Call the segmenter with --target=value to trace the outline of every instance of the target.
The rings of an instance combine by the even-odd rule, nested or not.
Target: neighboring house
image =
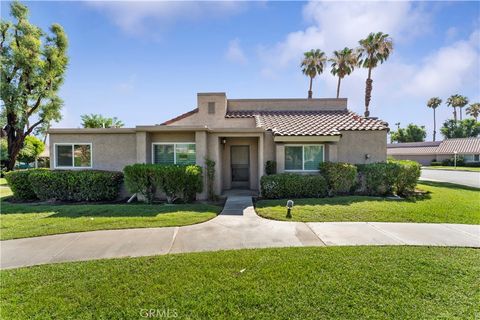
[[[480,138],[460,138],[456,139],[450,139],[442,141],[430,142],[398,143],[387,145],[387,154],[397,159],[417,161],[423,165],[430,165],[432,161],[442,161],[448,159],[452,159],[456,153],[458,157],[462,157],[466,163],[473,162],[480,162]]]
[[[272,160],[277,162],[277,172],[290,172],[305,173],[318,171],[319,163],[325,161],[357,163],[368,163],[385,161],[388,124],[375,118],[365,118],[347,110],[347,99],[227,99],[225,93],[198,93],[198,108],[158,125],[140,126],[133,128],[87,129],[50,129],[51,169],[77,169],[86,168],[121,171],[125,166],[133,163],[184,164],[197,164],[205,168],[205,158],[216,161],[215,192],[219,194],[231,188],[247,188],[258,191],[260,178],[264,173],[265,161]],[[198,198],[206,198],[205,190]]]

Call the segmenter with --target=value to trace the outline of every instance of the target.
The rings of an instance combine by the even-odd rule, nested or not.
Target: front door
[[[231,146],[231,177],[232,181],[231,186],[233,188],[249,188],[249,178],[250,174],[249,161],[249,146]]]

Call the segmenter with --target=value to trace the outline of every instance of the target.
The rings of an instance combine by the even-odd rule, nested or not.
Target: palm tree
[[[434,97],[430,99],[429,99],[426,106],[433,109],[434,121],[433,140],[434,141],[436,141],[436,108],[439,107],[442,102],[442,100],[438,97]]]
[[[388,59],[393,49],[393,43],[389,35],[381,32],[371,33],[366,38],[359,41],[360,46],[359,51],[363,57],[360,63],[364,68],[368,68],[368,76],[366,80],[365,99],[365,117],[369,117],[370,113],[368,109],[370,104],[373,80],[371,78],[372,69],[376,67],[379,63],[381,64]]]
[[[313,95],[312,91],[312,87],[313,79],[317,76],[324,72],[324,68],[327,58],[324,52],[319,49],[313,49],[304,53],[304,57],[301,63],[302,73],[309,77],[310,79],[308,95],[308,98],[311,99]]]
[[[480,114],[480,103],[476,102],[478,103],[473,103],[466,109],[466,113],[471,116],[476,120],[474,121],[478,121],[478,117]]]
[[[337,93],[337,98],[339,98],[341,80],[347,75],[350,75],[358,64],[359,58],[359,54],[352,49],[346,47],[340,51],[333,51],[334,58],[328,59],[332,63],[331,68],[332,66],[331,72],[334,76],[338,76]]]
[[[454,112],[453,112],[455,123],[457,120],[457,115],[456,108],[459,107],[460,109],[460,120],[462,120],[462,108],[468,104],[468,98],[464,96],[458,94],[454,94],[447,99],[447,105],[454,108]]]

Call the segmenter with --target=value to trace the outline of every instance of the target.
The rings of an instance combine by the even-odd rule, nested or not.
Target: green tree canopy
[[[470,118],[471,119],[467,119],[460,121],[456,121],[451,119],[444,122],[444,123],[440,130],[443,136],[447,139],[455,138],[459,138],[478,137],[480,133],[480,122]]]
[[[18,158],[18,160],[25,163],[29,163],[34,162],[45,149],[45,144],[41,140],[34,136],[27,136],[24,141],[24,143],[23,147],[19,153]]]
[[[81,116],[82,122],[82,126],[85,128],[119,128],[124,126],[124,123],[115,117],[109,118],[110,117],[105,117],[99,114],[86,114]]]
[[[400,128],[396,131],[391,132],[391,141],[400,143],[409,142],[423,142],[425,139],[427,134],[424,126],[418,126],[414,124],[410,124],[405,128]]]
[[[36,128],[52,121],[59,121],[61,117],[61,109],[64,103],[57,94],[63,81],[68,62],[67,51],[68,43],[66,35],[62,27],[54,23],[50,28],[50,35],[28,21],[28,7],[16,1],[10,5],[13,22],[0,21],[0,30],[1,79],[0,94],[2,104],[0,113],[6,117],[5,131],[8,145],[8,159],[6,164],[7,170],[13,169],[18,155],[24,143],[25,137],[29,136]]]

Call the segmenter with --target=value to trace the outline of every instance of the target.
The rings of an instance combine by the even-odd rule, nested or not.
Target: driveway
[[[422,168],[421,180],[426,180],[448,182],[468,186],[480,188],[480,172],[455,171],[453,170],[444,170],[428,169]]]
[[[0,267],[5,269],[51,263],[111,258],[143,256],[164,254],[251,248],[317,246],[368,245],[416,245],[480,247],[480,225],[475,225],[355,222],[319,223],[286,222],[263,219],[256,215],[250,196],[229,196],[224,209],[218,217],[201,224],[179,227],[132,229],[96,231],[1,241],[0,246],[1,254]]]

